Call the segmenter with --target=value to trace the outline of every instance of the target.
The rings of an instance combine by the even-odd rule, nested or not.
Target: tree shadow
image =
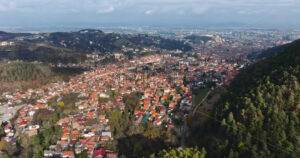
[[[161,150],[167,148],[171,146],[170,144],[164,142],[164,140],[160,138],[156,138],[152,139],[146,137],[142,135],[138,134],[139,135],[135,135],[122,138],[118,139],[118,148],[120,156],[123,155],[130,158],[136,158],[149,157],[151,154],[156,153],[157,153]]]

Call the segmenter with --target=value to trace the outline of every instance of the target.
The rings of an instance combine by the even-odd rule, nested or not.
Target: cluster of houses
[[[123,98],[133,92],[142,92],[143,94],[139,101],[139,105],[134,112],[136,119],[136,124],[146,121],[150,121],[157,126],[163,125],[168,128],[174,128],[173,118],[182,118],[183,113],[172,112],[178,108],[182,111],[191,111],[193,99],[190,85],[184,85],[184,80],[193,81],[200,81],[206,72],[205,79],[215,82],[220,86],[227,84],[238,71],[241,65],[228,63],[214,58],[209,60],[204,57],[176,57],[169,55],[159,55],[157,54],[138,58],[121,63],[121,62],[106,65],[73,78],[68,82],[59,82],[50,84],[37,89],[29,89],[25,92],[18,92],[11,94],[6,93],[1,96],[6,102],[1,104],[10,106],[13,105],[23,104],[24,100],[36,99],[35,103],[31,104],[26,104],[18,111],[14,122],[5,125],[5,130],[6,136],[0,139],[10,142],[18,132],[27,134],[29,136],[37,135],[41,130],[40,125],[33,121],[33,117],[38,110],[45,109],[50,111],[54,111],[53,107],[48,104],[49,100],[68,94],[73,93],[79,94],[74,106],[78,109],[78,113],[70,115],[59,120],[56,125],[62,128],[63,132],[60,139],[56,143],[51,145],[44,153],[44,157],[51,157],[57,155],[64,157],[71,157],[84,151],[91,157],[117,157],[116,151],[111,151],[105,148],[106,143],[114,139],[108,124],[109,120],[105,114],[108,109],[116,109],[125,110],[125,104]]]
[[[118,154],[113,151],[108,150],[104,148],[107,142],[113,139],[110,129],[108,125],[108,119],[106,119],[105,114],[97,114],[97,107],[92,107],[87,109],[75,115],[60,119],[57,123],[63,130],[60,140],[57,141],[57,143],[50,146],[49,149],[44,151],[44,157],[51,157],[56,156],[72,158],[76,154],[80,154],[85,150],[89,157],[101,157],[116,158]],[[85,125],[86,121],[95,119],[94,123],[89,125]],[[88,115],[88,113],[95,113],[92,115]],[[69,150],[73,148],[75,150]]]
[[[172,119],[173,115],[173,111],[178,107],[177,105],[184,95],[189,92],[189,89],[182,84],[181,85],[182,90],[183,88],[184,94],[179,94],[171,83],[167,81],[167,74],[158,74],[158,75],[150,77],[146,79],[147,84],[146,84],[142,98],[139,103],[140,104],[139,108],[134,111],[134,116],[135,114],[137,124],[144,121],[152,121],[156,125],[160,125],[165,122],[165,126],[170,128],[174,127]],[[182,83],[182,78],[177,80]]]

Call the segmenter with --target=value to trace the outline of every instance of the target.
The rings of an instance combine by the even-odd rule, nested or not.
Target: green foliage
[[[157,157],[162,158],[205,158],[206,152],[204,148],[203,147],[201,151],[199,151],[196,146],[196,148],[187,148],[183,150],[181,149],[175,148],[171,148],[167,150],[165,150],[165,149],[160,152],[159,153]]]
[[[57,103],[57,106],[64,107],[65,105],[63,101],[61,101]]]
[[[73,114],[77,112],[78,112],[78,108],[75,107],[75,103],[78,99],[78,95],[80,94],[75,93],[71,93],[63,96],[61,101],[59,101],[56,105],[60,104],[59,105],[61,106],[55,106],[54,108],[56,109],[54,114],[53,115],[53,119],[56,119],[56,117],[60,118],[64,116],[68,116],[69,114]],[[54,116],[55,115],[57,116]]]
[[[85,126],[91,126],[95,124],[99,123],[97,119],[89,119],[84,123],[82,124]]]
[[[88,158],[88,154],[85,152],[80,153],[77,157],[80,158]]]
[[[40,144],[40,139],[38,135],[34,136],[33,135],[32,144],[33,145],[35,146]]]
[[[213,121],[217,128],[214,129],[221,137],[223,141],[218,143],[218,157],[225,154],[229,157],[299,157],[300,155],[300,125],[299,116],[300,94],[300,41],[297,41],[284,49],[275,56],[261,61],[249,67],[238,75],[233,81],[229,88],[228,92],[224,94],[217,105],[214,113],[214,117],[222,121],[221,123]]]
[[[167,148],[170,144],[172,146],[176,143],[176,139],[171,131],[167,130],[163,127],[159,127],[154,125],[150,122],[143,122],[135,125],[135,118],[130,111],[134,109],[138,102],[140,97],[140,93],[133,93],[125,98],[125,102],[126,106],[124,112],[117,110],[113,110],[110,112],[106,112],[109,119],[109,124],[111,128],[112,134],[116,141],[108,145],[110,149],[118,149],[120,154],[129,157],[137,157],[148,156],[153,153],[157,152],[163,148]]]
[[[138,105],[142,95],[140,94],[142,93],[137,92],[136,93],[132,93],[129,95],[124,97],[124,102],[127,107],[129,111],[129,112],[133,113],[137,105]]]
[[[11,157],[7,154],[4,154],[0,157],[5,158],[9,158]]]
[[[204,98],[210,90],[210,88],[203,88],[199,89],[195,94],[196,94],[195,100],[197,106]]]
[[[14,90],[17,88],[24,88],[22,89],[31,88],[35,88],[46,84],[51,82],[60,81],[65,80],[63,81],[68,81],[70,76],[72,76],[83,72],[83,70],[81,69],[69,68],[52,68],[46,65],[26,62],[12,62],[12,63],[0,65],[0,91]],[[35,101],[33,100],[30,101],[25,101],[29,103]]]
[[[49,67],[39,65],[25,62],[14,62],[6,66],[2,66],[0,69],[0,81],[10,82],[13,81],[22,81],[35,80],[39,79],[41,80],[46,78],[50,76],[51,74],[51,69],[49,69]]]
[[[179,87],[175,87],[177,95],[178,94],[179,94],[183,95],[184,93],[183,89],[182,88],[178,86]]]
[[[5,141],[0,141],[0,150],[2,150],[6,143]]]

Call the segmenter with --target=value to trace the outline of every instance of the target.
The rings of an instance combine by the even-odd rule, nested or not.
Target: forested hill
[[[94,51],[103,52],[101,53],[119,51],[124,47],[144,49],[142,48],[151,46],[163,49],[172,50],[177,50],[187,51],[192,50],[190,46],[180,41],[175,40],[167,39],[157,36],[152,36],[145,34],[139,34],[135,35],[127,34],[105,33],[100,30],[90,29],[87,29],[74,32],[57,32],[46,34],[42,34],[44,38],[39,38],[38,41],[50,42],[56,45],[76,50],[89,51],[89,52]]]
[[[19,81],[26,81],[40,79],[46,78],[50,76],[52,72],[51,71],[48,67],[30,63],[16,62],[3,66],[0,66],[0,81],[6,82]]]
[[[104,55],[114,53],[132,53],[136,50],[144,50],[144,48],[151,47],[169,50],[175,50],[190,51],[193,47],[181,41],[143,34],[127,34],[109,33],[105,33],[100,30],[90,29],[83,30],[72,32],[64,32],[42,33],[35,34],[25,33],[14,33],[0,32],[0,42],[5,41],[13,41],[14,45],[4,46],[0,46],[0,59],[31,61],[37,61],[56,64],[61,63],[67,64],[70,63],[80,63],[86,60],[86,53],[96,53]],[[140,53],[137,51],[137,55]]]
[[[32,34],[27,33],[11,33],[0,31],[0,41],[10,40],[20,36],[28,36]]]
[[[260,61],[244,70],[234,79],[227,92],[225,93],[217,104],[214,112],[213,129],[217,137],[216,141],[217,147],[213,149],[208,149],[208,154],[217,157],[289,157],[300,157],[300,124],[299,120],[300,116],[300,41],[296,41],[282,48],[275,56]]]
[[[13,91],[17,89],[20,89],[35,88],[51,82],[64,80],[67,81],[72,76],[82,73],[83,71],[82,69],[74,68],[52,68],[46,65],[32,63],[26,62],[10,62],[12,63],[1,64],[0,67],[0,93],[6,91]]]

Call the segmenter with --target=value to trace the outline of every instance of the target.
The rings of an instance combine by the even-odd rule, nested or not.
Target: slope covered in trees
[[[67,80],[71,77],[70,76],[78,74],[84,71],[80,69],[56,68],[52,68],[46,65],[30,63],[28,62],[11,62],[13,63],[4,64],[0,65],[0,92],[9,90],[32,88],[40,86],[48,83],[54,81],[63,80]]]
[[[170,50],[174,50],[178,49],[180,50],[187,51],[191,50],[191,46],[183,43],[184,42],[164,38],[156,36],[152,36],[145,34],[132,35],[128,34],[105,33],[100,30],[88,29],[84,29],[86,30],[82,30],[75,32],[56,32],[48,34],[44,34],[44,38],[37,41],[49,42],[59,46],[64,46],[64,47],[76,50],[87,51],[91,52],[96,51],[104,53],[109,52],[120,51],[124,45],[125,46],[131,48],[138,48],[142,49],[145,47],[153,46],[158,48]]]
[[[157,154],[158,155],[153,154],[148,157],[151,158],[205,158],[206,152],[204,148],[200,149],[202,150],[200,151],[196,148],[188,148],[184,149],[174,148],[167,149],[169,150],[164,149]]]
[[[130,48],[131,52],[137,49],[142,50],[146,47],[154,47],[169,50],[176,50],[189,51],[193,48],[184,42],[170,39],[163,38],[158,36],[152,36],[145,34],[139,34],[135,35],[127,34],[105,33],[100,30],[88,29],[72,32],[64,32],[42,33],[37,34],[21,33],[12,33],[0,32],[0,41],[5,41],[6,40],[15,42],[15,44],[8,46],[0,47],[0,59],[31,61],[38,61],[57,64],[58,63],[78,63],[83,62],[86,58],[86,53],[91,53],[95,52],[105,54],[117,52],[129,53],[127,51],[123,52],[122,47]]]
[[[86,58],[85,54],[81,53],[83,52],[75,51],[69,49],[55,46],[49,43],[40,43],[28,41],[21,41],[23,42],[18,41],[14,46],[4,47],[0,47],[0,60],[2,59],[15,60],[20,60],[32,62],[33,61],[38,61],[47,63],[51,63],[55,64],[60,63],[76,63],[83,62]]]
[[[0,81],[8,82],[15,81],[26,81],[31,80],[42,79],[50,76],[51,74],[51,70],[47,67],[30,63],[16,62],[3,66],[1,66],[0,73]]]
[[[59,63],[78,63],[83,62],[86,58],[86,54],[96,52],[100,54],[107,54],[116,52],[125,54],[129,53],[133,54],[134,50],[142,50],[146,47],[154,47],[169,50],[176,50],[189,51],[193,48],[191,46],[181,41],[169,39],[157,36],[152,36],[145,34],[133,34],[104,33],[101,30],[89,29],[82,30],[73,32],[64,32],[42,33],[37,34],[21,33],[12,33],[0,32],[0,41],[4,41],[6,40],[15,42],[11,46],[0,47],[0,59],[31,61],[37,61],[56,64]],[[132,51],[121,51],[125,47]]]
[[[300,41],[296,41],[282,48],[276,55],[260,61],[241,72],[234,80],[227,91],[218,102],[212,119],[213,125],[212,130],[214,131],[217,138],[215,142],[217,147],[208,151],[209,155],[215,157],[293,157],[300,157],[300,121],[299,123],[300,109]]]

